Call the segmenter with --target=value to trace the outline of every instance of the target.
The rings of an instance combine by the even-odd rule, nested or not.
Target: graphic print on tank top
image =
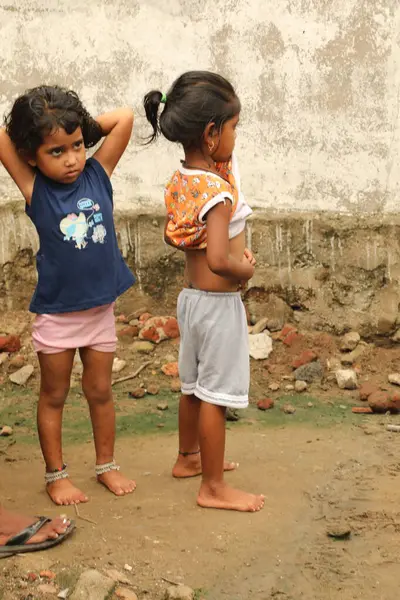
[[[64,235],[64,241],[75,243],[75,248],[80,250],[85,249],[89,242],[104,244],[106,240],[107,231],[103,224],[103,216],[98,203],[95,204],[90,198],[82,198],[77,202],[77,206],[79,213],[71,213],[62,219],[59,226],[61,231]]]

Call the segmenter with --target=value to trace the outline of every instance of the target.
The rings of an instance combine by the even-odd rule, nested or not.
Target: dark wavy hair
[[[159,111],[160,105],[164,99],[160,91],[153,90],[144,96],[144,106],[147,118],[153,129],[153,133],[149,136],[147,143],[154,142],[161,132],[169,141],[180,143],[185,148],[201,147],[205,128],[209,123],[213,123],[220,130],[226,121],[232,118],[240,112],[240,102],[232,85],[223,76],[207,71],[191,71],[183,74],[175,81],[166,96],[165,107],[159,117]]]
[[[58,86],[39,86],[27,91],[16,100],[10,112],[5,118],[5,126],[7,132],[18,151],[30,156],[34,156],[38,148],[43,142],[43,138],[55,130],[62,128],[69,134],[73,133],[77,128],[81,126],[85,148],[93,147],[102,138],[102,131],[100,126],[90,115],[83,105],[75,92]]]

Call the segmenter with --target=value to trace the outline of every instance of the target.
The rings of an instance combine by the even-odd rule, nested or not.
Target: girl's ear
[[[215,149],[217,142],[216,138],[218,135],[218,131],[216,126],[214,122],[210,122],[205,128],[203,136],[204,142],[208,148],[208,149],[211,155]]]
[[[38,165],[37,164],[36,161],[32,159],[28,159],[27,161],[30,166],[34,168]]]

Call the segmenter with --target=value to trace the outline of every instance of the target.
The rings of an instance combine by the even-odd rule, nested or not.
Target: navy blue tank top
[[[30,312],[41,314],[53,314],[85,310],[110,303],[134,284],[135,278],[127,266],[118,247],[113,218],[113,194],[110,180],[106,172],[97,160],[91,158],[86,161],[85,168],[76,181],[70,184],[58,183],[37,172],[30,206],[26,205],[26,212],[35,226],[39,236],[40,247],[36,257],[38,276],[38,283],[30,305]]]

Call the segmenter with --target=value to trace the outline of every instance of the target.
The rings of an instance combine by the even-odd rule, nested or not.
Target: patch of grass
[[[308,395],[293,394],[281,396],[276,400],[274,409],[264,412],[257,409],[255,405],[251,405],[247,410],[239,411],[240,419],[239,423],[228,423],[229,428],[257,423],[261,427],[276,427],[302,425],[314,425],[318,427],[360,423],[364,416],[351,414],[351,403],[342,398],[329,401]],[[144,435],[151,433],[161,434],[176,431],[178,426],[178,415],[179,395],[163,389],[157,396],[149,396],[136,400],[130,399],[127,389],[115,390],[117,432],[118,436]],[[37,396],[33,391],[26,389],[4,388],[0,401],[0,425],[10,425],[15,429],[12,438],[0,438],[0,452],[16,441],[20,443],[37,444],[36,412]],[[71,391],[65,407],[63,421],[63,441],[67,444],[77,444],[92,440],[92,428],[86,401],[78,389]],[[291,404],[297,409],[293,415],[283,413],[281,408],[285,404]],[[160,402],[168,404],[168,411],[157,411],[157,406]]]

